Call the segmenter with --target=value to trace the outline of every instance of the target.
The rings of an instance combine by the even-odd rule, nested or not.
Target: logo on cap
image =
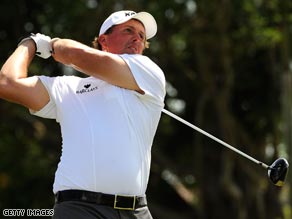
[[[137,13],[133,12],[125,12],[125,17],[135,15]]]

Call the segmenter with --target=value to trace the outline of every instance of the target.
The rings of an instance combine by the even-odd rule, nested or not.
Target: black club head
[[[289,164],[287,160],[283,158],[279,158],[270,165],[268,169],[268,175],[270,179],[273,183],[274,185],[279,186],[283,186],[285,182],[285,180],[288,170]]]

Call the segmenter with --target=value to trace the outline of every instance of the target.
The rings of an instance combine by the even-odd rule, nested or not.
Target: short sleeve
[[[43,118],[52,119],[56,119],[57,117],[57,111],[56,106],[52,93],[53,85],[56,78],[53,77],[39,76],[39,78],[49,93],[50,99],[49,103],[46,104],[41,110],[37,111],[30,110],[30,113],[33,115],[38,116]]]
[[[120,56],[122,57],[129,67],[138,85],[145,93],[142,97],[148,98],[162,106],[164,105],[165,89],[165,77],[163,72],[152,60],[145,56],[141,55],[133,55],[125,54]],[[136,91],[137,95],[140,95],[137,93]]]

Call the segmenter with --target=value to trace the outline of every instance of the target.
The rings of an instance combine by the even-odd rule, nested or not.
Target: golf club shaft
[[[243,152],[228,144],[212,135],[196,126],[183,119],[169,111],[165,109],[162,109],[162,112],[177,120],[193,129],[210,138],[224,146],[237,153],[252,161],[257,164],[265,168],[265,169],[269,169],[269,166],[266,164],[257,160]]]

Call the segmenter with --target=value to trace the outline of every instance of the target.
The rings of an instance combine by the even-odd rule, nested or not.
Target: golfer
[[[53,218],[72,219],[76,218],[95,219],[129,219],[133,218],[146,219],[152,218],[147,206],[145,193],[148,181],[150,169],[152,143],[164,105],[165,89],[165,80],[163,72],[156,64],[143,54],[144,49],[149,46],[148,40],[157,33],[157,24],[152,15],[146,12],[119,11],[110,15],[101,26],[98,36],[93,40],[94,48],[69,39],[51,38],[41,34],[36,34],[24,39],[2,67],[0,75],[0,97],[27,107],[33,115],[45,118],[54,119],[60,124],[62,136],[62,154],[55,175],[53,189],[56,199]],[[43,76],[36,76],[28,77],[28,68],[36,54],[43,58],[53,57],[57,62],[70,66],[87,75],[86,77],[68,76],[51,77]]]

